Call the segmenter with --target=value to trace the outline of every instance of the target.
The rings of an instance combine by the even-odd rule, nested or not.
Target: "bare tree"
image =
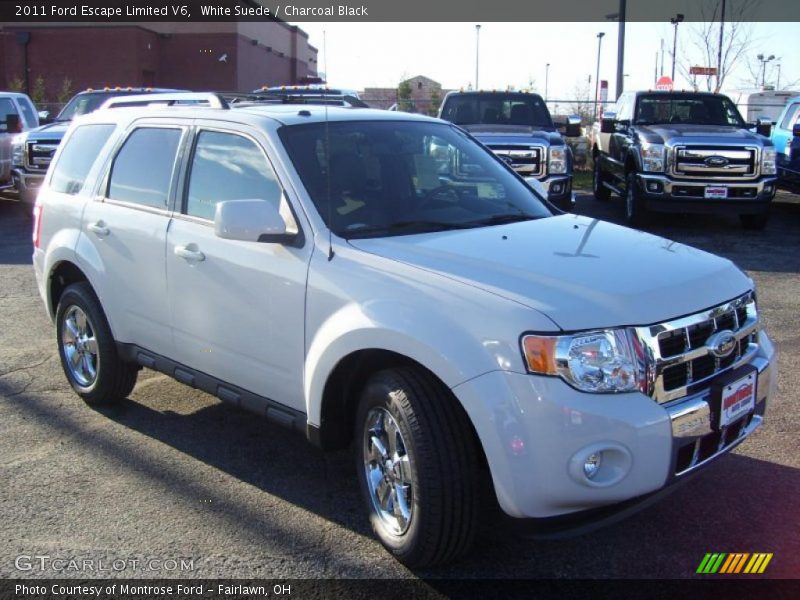
[[[592,123],[594,112],[594,100],[592,96],[592,91],[589,82],[581,79],[574,84],[572,95],[573,102],[570,105],[568,113],[580,116],[583,124]]]
[[[766,86],[774,86],[775,89],[790,89],[800,84],[800,79],[794,79],[785,71],[781,72],[780,61],[780,57],[765,64],[759,59],[755,51],[749,53],[746,62],[747,74],[744,78],[740,79],[740,87],[747,89],[752,88],[761,88],[763,80]],[[780,73],[780,81],[777,80]]]
[[[759,2],[751,0],[727,0],[721,48],[721,64],[719,64],[720,38],[720,17],[723,0],[700,0],[701,22],[685,25],[686,31],[683,35],[688,41],[681,44],[681,57],[678,62],[679,72],[697,89],[704,87],[709,91],[719,92],[730,73],[747,55],[753,44],[752,29],[749,18],[754,8]],[[690,74],[690,66],[716,67],[718,71],[716,76],[695,76]]]

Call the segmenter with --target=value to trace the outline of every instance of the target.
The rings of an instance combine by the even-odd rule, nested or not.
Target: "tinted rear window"
[[[542,99],[534,94],[463,94],[449,97],[446,101],[442,114],[442,118],[459,125],[507,125],[552,128],[553,124],[549,113]]]
[[[78,194],[83,188],[86,177],[98,155],[114,130],[115,125],[85,125],[76,129],[68,139],[57,163],[55,164],[50,184],[50,189],[57,192],[73,195]]]
[[[167,205],[176,156],[182,133],[181,129],[141,127],[132,132],[117,155],[113,165],[109,184],[108,197],[110,199],[164,209]]]

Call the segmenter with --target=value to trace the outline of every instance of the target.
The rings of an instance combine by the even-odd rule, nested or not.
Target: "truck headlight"
[[[551,174],[562,174],[567,172],[567,153],[566,146],[557,146],[555,147],[550,147],[549,151],[548,166],[548,172]]]
[[[12,138],[11,143],[12,165],[20,167],[24,165],[24,151],[26,138],[25,134],[20,134]]]
[[[642,354],[635,351],[634,338],[627,329],[612,329],[560,336],[525,335],[522,339],[522,350],[528,370],[532,373],[547,375],[558,375],[578,390],[593,393],[607,393],[639,391],[645,392],[647,388],[645,362],[636,357]]]
[[[777,173],[776,166],[776,150],[774,146],[762,148],[761,161],[761,172],[765,175],[773,175]]]
[[[641,147],[642,169],[646,172],[664,172],[664,159],[665,149],[663,144],[655,144],[643,143]]]

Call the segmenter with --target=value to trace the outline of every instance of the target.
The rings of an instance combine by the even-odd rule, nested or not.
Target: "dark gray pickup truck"
[[[766,225],[772,200],[776,189],[776,153],[765,124],[756,125],[745,123],[733,102],[724,95],[708,93],[647,91],[623,93],[618,100],[615,113],[607,113],[601,121],[599,134],[595,131],[593,147],[594,167],[593,189],[596,199],[606,201],[613,192],[625,198],[625,216],[630,225],[640,225],[646,221],[649,212],[717,213],[738,214],[745,228],[760,229]]]

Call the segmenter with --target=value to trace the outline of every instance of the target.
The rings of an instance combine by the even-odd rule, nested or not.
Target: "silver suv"
[[[774,347],[760,325],[753,282],[728,260],[646,234],[581,216],[559,214],[498,157],[454,125],[435,119],[390,111],[263,102],[229,105],[218,96],[184,94],[110,100],[103,109],[74,121],[55,156],[35,208],[34,265],[41,295],[56,326],[60,360],[71,387],[89,404],[120,401],[133,390],[139,368],[148,367],[302,433],[325,450],[354,446],[359,483],[372,527],[384,546],[406,565],[419,566],[449,561],[470,548],[487,495],[509,516],[564,527],[599,523],[598,506],[606,517],[666,489],[735,447],[758,427],[776,383]]]

